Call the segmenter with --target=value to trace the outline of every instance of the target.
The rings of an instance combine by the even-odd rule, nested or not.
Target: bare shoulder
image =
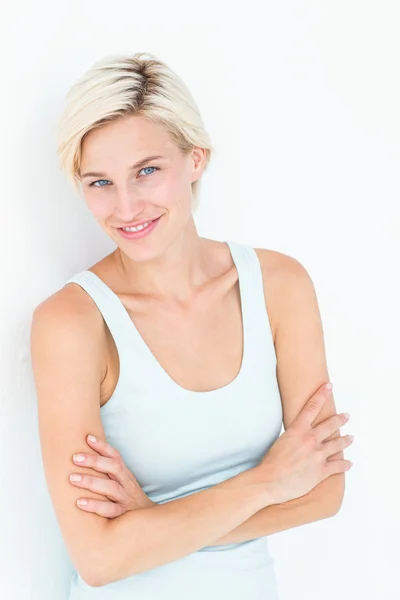
[[[103,334],[96,312],[79,290],[79,286],[71,283],[59,290],[36,307],[32,318],[30,339],[31,359],[37,398],[39,436],[45,476],[51,498],[64,540],[69,551],[72,561],[83,579],[90,585],[98,578],[99,550],[104,544],[108,519],[94,513],[86,513],[76,506],[77,499],[82,496],[81,490],[70,483],[69,478],[70,473],[92,474],[92,469],[76,465],[71,458],[74,453],[82,451],[90,453],[91,449],[87,443],[86,436],[90,432],[104,441],[105,435],[100,414],[100,386],[103,364],[103,351],[101,346]],[[101,500],[103,496],[99,493],[85,489],[85,497]],[[95,476],[107,479],[109,475],[98,472]]]
[[[276,336],[274,340],[278,362],[277,374],[284,412],[284,421],[285,429],[291,424],[307,400],[324,383],[329,381],[322,322],[315,286],[306,268],[294,257],[277,252],[256,249],[265,276],[264,287],[268,286],[268,281],[272,282],[269,287],[273,302]],[[335,414],[335,407],[332,399],[320,413],[319,419]]]
[[[274,250],[261,248],[254,248],[258,256],[263,273],[263,276],[267,281],[272,279],[276,282],[283,284],[291,277],[307,278],[308,274],[304,266],[295,258],[291,256]]]
[[[58,290],[39,304],[35,309],[33,315],[36,322],[41,321],[43,322],[48,321],[49,325],[53,326],[59,323],[64,325],[76,323],[79,321],[85,321],[90,329],[101,322],[102,318],[98,310],[96,310],[93,302],[89,295],[77,284],[70,283]]]
[[[84,331],[87,338],[93,342],[93,346],[100,350],[101,371],[103,380],[107,370],[107,334],[103,317],[90,296],[78,284],[70,283],[58,290],[39,304],[34,310],[31,328],[31,337],[35,334],[45,336],[47,331],[52,332],[53,336],[62,336],[64,330]]]
[[[297,286],[303,284],[308,286],[311,280],[304,266],[295,258],[289,255],[270,249],[258,248],[254,248],[260,263],[263,279],[264,293],[267,309],[270,319],[274,342],[276,341],[276,333],[279,321],[282,315],[284,300]]]

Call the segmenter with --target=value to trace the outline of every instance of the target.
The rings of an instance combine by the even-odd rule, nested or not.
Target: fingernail
[[[73,481],[77,482],[82,480],[82,476],[78,474],[74,474],[70,475],[70,480]]]
[[[326,384],[325,383],[324,387],[329,390],[331,390],[333,386],[334,385],[330,382]]]
[[[343,416],[347,421],[350,417],[350,414],[345,412],[344,414],[343,412]]]
[[[85,456],[82,454],[75,454],[73,457],[74,461],[79,462],[81,462],[85,460]]]
[[[97,441],[96,437],[92,435],[88,435],[88,439],[92,442],[97,442]]]
[[[83,499],[78,499],[77,502],[77,504],[82,506],[87,505],[87,500]]]

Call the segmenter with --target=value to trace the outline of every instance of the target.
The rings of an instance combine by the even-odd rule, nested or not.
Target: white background
[[[246,2],[231,5],[222,2],[100,1],[30,2],[18,0],[2,4],[0,19],[1,61],[1,166],[0,457],[0,596],[8,600],[64,600],[71,566],[54,515],[43,474],[37,426],[36,398],[29,356],[29,325],[34,307],[59,288],[73,275],[115,249],[59,170],[56,154],[56,123],[68,88],[98,59],[108,54],[150,51],[163,60],[186,81],[196,100],[217,152],[203,180],[201,203],[195,218],[200,236],[273,249],[293,256],[306,267],[315,284],[323,321],[328,364],[337,410],[352,414],[342,433],[354,433],[355,441],[344,455],[355,463],[346,477],[346,494],[340,513],[333,518],[278,533],[269,538],[282,600],[393,600],[400,597],[398,570],[400,534],[397,433],[399,426],[399,272],[400,244],[399,173],[400,159],[399,17],[397,2],[365,0]]]

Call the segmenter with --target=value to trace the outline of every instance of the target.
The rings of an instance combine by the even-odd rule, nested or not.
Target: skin
[[[128,511],[154,506],[155,504],[142,490],[133,475],[125,465],[118,451],[105,441],[97,439],[89,434],[87,438],[88,445],[95,450],[93,454],[82,453],[73,457],[76,464],[85,466],[109,475],[110,480],[84,475],[79,482],[73,482],[77,487],[89,489],[110,499],[105,501],[87,499],[87,505],[79,507],[88,512],[93,512],[109,518],[114,518],[123,514]],[[312,422],[315,418],[315,405],[318,413],[330,393],[322,386],[312,398],[313,404],[301,412],[297,418],[298,423],[306,423],[307,427],[301,432],[305,437],[302,447],[305,453],[309,453],[308,442],[306,438],[312,430],[314,435],[319,435],[318,443],[325,453],[328,462],[334,458],[338,458],[341,451],[352,443],[354,436],[338,437],[327,442],[328,435],[347,422],[349,416],[346,412],[325,420],[316,427],[312,428]],[[261,462],[266,464],[272,459],[268,453]],[[291,435],[298,436],[300,432],[292,426]],[[294,447],[288,451],[295,452],[298,441],[294,439]],[[75,460],[80,456],[84,458],[84,462]]]
[[[120,276],[128,293],[139,292],[143,295],[189,303],[193,295],[193,289],[206,281],[208,276],[204,264],[208,257],[207,245],[197,233],[191,208],[191,184],[202,176],[206,156],[204,149],[195,147],[190,154],[184,155],[166,130],[142,117],[130,116],[90,132],[83,141],[80,173],[84,198],[89,209],[103,230],[117,244],[117,250],[111,256],[116,275]],[[115,228],[147,218],[155,218],[164,215],[157,226],[157,234],[132,242],[121,237]],[[148,165],[161,167],[159,171],[152,169],[130,171],[130,165],[150,155],[164,155],[164,159],[150,161]],[[84,177],[87,172],[104,172],[104,178]]]
[[[227,321],[234,306],[227,293],[238,280],[230,265],[230,252],[224,244],[198,237],[191,206],[191,184],[202,176],[205,162],[205,151],[195,146],[186,156],[181,152],[167,130],[141,117],[130,116],[90,132],[82,143],[81,181],[85,202],[99,225],[117,246],[116,250],[92,268],[113,289],[123,289],[138,322],[141,313],[151,313],[154,306],[165,324],[165,310],[173,322],[182,355],[185,339],[176,327],[182,315],[190,315],[196,306],[198,314],[213,301],[213,306],[222,305]],[[77,466],[83,466],[107,475],[107,478],[80,473],[81,481],[70,481],[71,485],[103,495],[104,500],[82,497],[88,504],[78,506],[83,510],[110,518],[114,518],[130,510],[154,506],[124,463],[118,451],[103,440],[92,441],[88,435],[86,440],[93,453],[83,453],[84,462],[71,458]],[[276,308],[281,304],[269,281],[270,273],[280,271],[282,255],[268,250],[256,249],[273,302],[267,306],[275,339]],[[163,216],[151,236],[132,241],[122,238],[116,228],[133,222]],[[103,389],[106,401],[112,394],[118,377],[111,355],[107,359]],[[133,170],[129,169],[132,164],[150,155],[163,155],[163,159],[153,160]],[[233,332],[230,340],[225,331],[220,334],[227,342],[227,347],[237,347],[237,335]],[[193,331],[184,322],[187,338],[193,339]],[[99,172],[102,176],[84,176],[89,172]],[[226,295],[225,305],[220,304]]]
[[[99,225],[117,246],[116,250],[94,266],[93,271],[109,284],[112,289],[123,289],[125,297],[139,320],[141,313],[149,313],[149,307],[155,306],[165,323],[165,309],[175,326],[180,316],[209,305],[211,299],[221,299],[238,279],[231,267],[230,253],[225,244],[198,237],[191,206],[193,184],[203,173],[206,155],[204,149],[195,146],[189,154],[183,154],[169,133],[163,127],[137,116],[129,116],[92,131],[84,138],[79,176],[86,204]],[[93,454],[85,454],[85,462],[74,461],[76,465],[86,466],[108,475],[108,479],[75,473],[81,477],[81,481],[71,481],[72,485],[91,490],[105,496],[105,501],[86,498],[88,504],[79,508],[112,518],[126,511],[154,505],[140,487],[132,473],[128,470],[117,451],[104,441],[91,442],[88,437],[88,445],[93,448]],[[122,238],[116,228],[135,222],[154,218],[163,215],[154,233],[147,237],[133,241]],[[118,377],[114,363],[115,353],[111,339],[106,371],[107,379],[103,381],[101,405],[111,396]],[[133,170],[131,166],[140,160],[152,155],[163,155],[162,159],[152,160]],[[87,173],[99,173],[95,177]],[[233,304],[224,305],[225,310]],[[226,343],[232,345],[228,337]]]

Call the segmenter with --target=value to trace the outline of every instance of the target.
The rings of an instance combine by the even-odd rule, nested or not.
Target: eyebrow
[[[142,166],[143,165],[148,162],[152,160],[161,159],[166,158],[160,155],[152,155],[154,156],[149,156],[135,163],[130,167],[130,171]],[[106,176],[106,173],[94,172],[88,172],[81,175],[81,179],[83,179],[87,177],[101,177]]]

